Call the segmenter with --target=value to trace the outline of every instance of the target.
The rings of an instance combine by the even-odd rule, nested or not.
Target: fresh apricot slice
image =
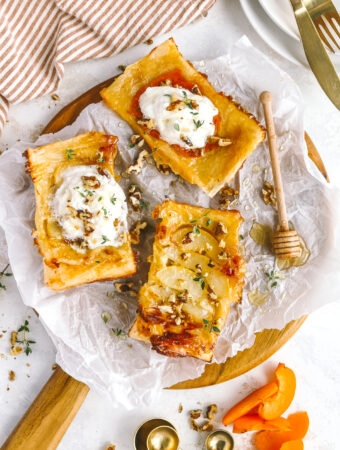
[[[291,441],[300,440],[304,438],[308,430],[309,426],[309,420],[307,412],[300,412],[290,415],[287,419],[291,427],[291,431],[262,431],[258,432],[255,436],[255,445],[258,450],[280,450],[283,444]],[[283,449],[287,450],[287,446]]]
[[[264,420],[256,414],[249,414],[239,418],[234,421],[233,430],[234,433],[242,433],[250,431],[268,430],[275,431],[287,431],[291,429],[290,424],[288,420],[282,417],[268,421]]]
[[[225,415],[222,422],[225,426],[232,423],[238,418],[243,416],[248,413],[254,408],[261,404],[267,399],[277,393],[278,389],[278,386],[276,382],[271,382],[255,391],[242,400],[231,408]]]
[[[293,441],[288,441],[282,444],[280,448],[280,450],[302,450],[304,449],[304,445],[302,440],[291,440]]]
[[[266,420],[274,419],[279,417],[287,410],[291,403],[294,397],[296,388],[296,378],[294,372],[283,364],[281,362],[277,368],[275,372],[276,382],[278,386],[278,390],[277,393],[269,398],[265,399],[259,407],[258,412],[259,416]]]

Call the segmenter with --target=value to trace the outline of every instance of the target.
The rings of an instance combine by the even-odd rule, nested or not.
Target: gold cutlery
[[[330,52],[334,53],[338,50],[340,50],[340,17],[334,5],[331,0],[304,0],[304,4],[319,34],[319,35]]]
[[[299,30],[303,46],[307,59],[312,70],[320,85],[326,94],[336,107],[340,110],[340,79],[318,34],[318,32],[302,0],[290,0]]]

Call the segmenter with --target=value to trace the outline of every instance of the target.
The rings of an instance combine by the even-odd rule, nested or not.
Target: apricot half
[[[275,431],[290,431],[290,424],[288,420],[282,417],[268,421],[264,420],[256,414],[250,414],[241,417],[235,420],[233,427],[233,433],[242,433],[250,431],[268,430]]]

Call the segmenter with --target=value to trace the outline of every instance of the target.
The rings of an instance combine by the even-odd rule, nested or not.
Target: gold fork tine
[[[335,13],[331,12],[326,14],[325,15],[330,25],[339,39],[340,42],[340,17],[338,13],[336,11]],[[339,28],[337,28],[334,22],[336,22]],[[340,48],[338,42],[337,44],[338,48]]]
[[[332,24],[327,13],[326,12],[325,16],[320,16],[320,25],[322,25],[323,30],[326,32],[330,40],[332,41],[336,48],[340,49],[340,47],[336,40],[335,40],[334,36],[331,32],[329,28],[329,26],[332,26],[332,30],[333,28],[338,36],[338,33],[334,24]],[[340,34],[339,37],[340,39]],[[326,21],[325,19],[326,17]]]
[[[326,27],[325,28],[325,24],[321,17],[316,17],[318,18],[314,18],[314,23],[315,25],[319,35],[326,46],[330,52],[335,53],[335,51],[331,45],[330,44],[328,39],[325,35],[324,31]],[[333,42],[334,44],[334,39]]]

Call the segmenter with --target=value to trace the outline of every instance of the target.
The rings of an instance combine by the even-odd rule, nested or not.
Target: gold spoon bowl
[[[156,418],[147,421],[140,426],[136,432],[135,439],[135,450],[178,450],[179,438],[175,427],[169,422],[163,419]]]
[[[209,434],[207,438],[205,443],[206,447],[207,450],[233,450],[234,448],[234,442],[233,438],[229,432],[222,430],[216,430]]]

